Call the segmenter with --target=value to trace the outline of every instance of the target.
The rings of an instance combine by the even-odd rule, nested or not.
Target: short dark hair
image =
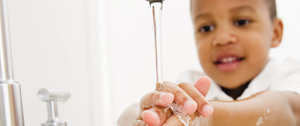
[[[271,20],[275,19],[276,17],[277,19],[277,11],[276,4],[276,0],[265,0],[268,6],[268,8],[270,15]],[[190,9],[192,9],[192,2],[190,2]],[[191,1],[193,0],[189,0]]]
[[[277,12],[276,5],[276,1],[274,0],[265,0],[267,3],[270,15],[270,16],[272,20],[276,18],[277,18]]]

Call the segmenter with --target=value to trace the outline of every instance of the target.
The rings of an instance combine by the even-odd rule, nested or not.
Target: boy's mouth
[[[241,58],[235,57],[225,57],[221,58],[213,63],[217,65],[222,64],[228,64],[241,61],[245,59],[242,57]]]
[[[225,56],[227,57],[223,57],[217,58],[219,59],[215,61],[214,64],[217,65],[220,70],[224,72],[231,72],[237,69],[238,66],[240,62],[244,60],[246,58],[242,57],[230,56]]]

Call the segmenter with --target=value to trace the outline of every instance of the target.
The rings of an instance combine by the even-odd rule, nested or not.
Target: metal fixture
[[[69,92],[57,91],[53,91],[43,88],[39,90],[38,95],[37,95],[39,99],[45,102],[47,102],[48,116],[48,120],[40,126],[67,126],[67,123],[59,120],[57,104],[58,101],[66,101],[70,98],[70,94]]]
[[[163,2],[165,0],[146,0],[150,3],[157,2]]]
[[[0,20],[1,30],[1,35],[2,41],[0,45],[0,126],[24,126],[24,122],[23,115],[21,95],[20,89],[20,85],[15,81],[14,80],[12,62],[11,57],[10,36],[10,32],[7,8],[7,1],[5,0],[0,0],[0,14],[1,22]]]

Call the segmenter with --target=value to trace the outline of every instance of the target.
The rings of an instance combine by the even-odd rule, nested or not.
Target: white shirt
[[[292,58],[286,58],[282,60],[271,58],[270,59],[265,67],[262,72],[251,81],[249,85],[238,99],[243,99],[248,97],[259,92],[267,90],[288,91],[292,91],[297,93],[300,94],[300,61]],[[233,99],[224,92],[217,84],[212,81],[211,87],[208,92],[206,98],[209,100],[213,100],[232,101]],[[206,76],[205,74],[197,71],[190,71],[183,73],[179,78],[179,82],[184,82],[182,81],[190,82],[194,82],[199,78],[202,76]]]

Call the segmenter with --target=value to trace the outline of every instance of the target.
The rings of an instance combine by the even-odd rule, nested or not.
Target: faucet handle
[[[70,94],[69,92],[57,91],[47,89],[43,88],[39,90],[37,95],[39,99],[47,103],[48,115],[48,119],[44,124],[43,122],[42,126],[67,126],[67,123],[59,120],[58,114],[57,101],[66,101],[70,98]]]
[[[70,97],[70,93],[68,92],[61,91],[51,90],[44,88],[43,88],[38,91],[38,95],[37,95],[39,99],[46,102],[52,100],[56,99],[58,101],[67,101]]]

